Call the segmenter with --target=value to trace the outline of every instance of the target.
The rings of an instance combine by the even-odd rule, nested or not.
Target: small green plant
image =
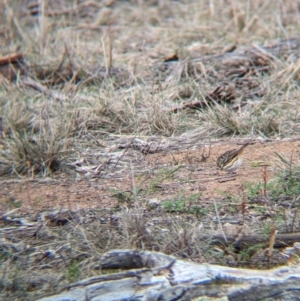
[[[163,169],[159,170],[159,171],[151,181],[149,187],[147,191],[147,193],[150,193],[155,191],[160,188],[161,184],[167,179],[171,178],[171,177],[183,166],[179,165],[174,168],[170,169],[171,170]]]
[[[171,200],[167,200],[163,202],[162,203],[163,208],[168,212],[189,213],[194,214],[198,214],[196,215],[203,213],[203,214],[207,213],[207,208],[204,209],[194,203],[199,199],[200,193],[196,193],[185,197],[181,197]]]
[[[274,226],[274,222],[273,220],[271,221],[268,222],[268,221],[264,223],[261,229],[263,234],[268,235],[268,237],[271,233]]]
[[[168,212],[182,212],[186,211],[185,201],[184,199],[181,199],[177,200],[168,200],[163,202],[162,205],[164,209]]]
[[[254,198],[260,195],[266,194],[274,201],[281,197],[286,196],[298,196],[300,193],[300,170],[296,170],[291,173],[286,171],[278,174],[276,178],[270,181],[264,185],[264,184],[260,182],[256,183],[246,183],[245,186],[248,190],[248,195],[250,198]]]
[[[295,197],[299,196],[300,192],[300,166],[293,162],[293,152],[289,158],[276,152],[274,154],[278,157],[276,162],[280,169],[276,177],[271,183],[270,191],[269,195],[274,199],[278,199],[279,198],[288,196]]]
[[[205,216],[206,215],[212,211],[212,208],[209,208],[209,206],[203,207],[198,205],[194,205],[192,209],[195,214],[197,217],[201,216]]]
[[[230,194],[229,192],[224,191],[217,189],[214,190],[219,194],[225,199],[231,202],[235,202],[235,203],[240,201],[240,197],[237,195]]]
[[[267,193],[271,192],[273,188],[273,181],[270,181],[266,183],[259,182],[245,183],[244,185],[247,190],[247,194],[250,199],[255,199],[256,197],[264,195],[267,196]]]
[[[287,171],[283,172],[277,176],[277,178],[272,181],[272,188],[270,192],[270,196],[273,198],[278,198],[282,196],[298,196],[300,193],[300,169],[297,168],[291,172],[287,172]]]
[[[6,202],[7,204],[13,206],[15,208],[20,208],[22,206],[23,202],[23,200],[17,200],[14,198],[9,198]]]
[[[261,214],[265,214],[267,210],[267,208],[263,206],[260,206],[256,207],[256,210]]]
[[[131,206],[134,199],[133,200],[133,196],[130,192],[120,191],[116,191],[112,194],[112,198],[113,197],[117,200],[118,204],[119,205],[124,204],[130,207]]]
[[[242,261],[246,261],[246,262],[250,260],[253,255],[258,251],[264,248],[266,246],[263,244],[256,244],[254,245],[247,247],[249,248],[244,249],[239,252],[239,260]]]
[[[73,282],[79,279],[81,273],[80,270],[77,260],[73,260],[69,266],[68,265],[67,274],[66,276],[67,278],[70,282]]]
[[[262,188],[263,188],[263,184],[259,182],[255,183],[253,183],[247,182],[249,183],[245,183],[244,185],[247,190],[247,194],[250,198],[254,198],[261,194]]]

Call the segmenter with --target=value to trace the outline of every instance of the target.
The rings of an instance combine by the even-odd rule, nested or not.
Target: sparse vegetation
[[[166,200],[162,202],[162,207],[167,211],[165,212],[180,213],[186,213],[198,215],[205,214],[208,210],[208,208],[201,208],[201,206],[199,203],[200,192],[195,194],[185,196],[185,195],[174,199],[168,200]]]
[[[77,260],[73,260],[68,267],[67,271],[67,275],[66,276],[69,282],[74,282],[79,279],[80,275],[80,268],[78,264]]]
[[[270,112],[263,112],[260,110],[247,111],[240,115],[235,112],[229,107],[225,105],[220,105],[216,104],[212,106],[209,106],[206,110],[202,111],[201,117],[218,137],[236,135],[244,135],[251,134],[257,135],[272,136],[277,134],[279,129],[278,126],[278,119],[275,115]]]
[[[274,228],[283,233],[299,232],[300,163],[295,144],[288,154],[267,150],[267,142],[300,135],[298,109],[300,104],[299,73],[299,15],[296,1],[192,1],[55,1],[33,2],[25,1],[1,1],[0,6],[0,194],[1,207],[0,284],[0,298],[30,300],[34,297],[58,291],[69,283],[104,273],[99,263],[100,256],[110,249],[129,248],[158,251],[199,262],[208,262],[246,267],[267,268],[286,262],[277,257],[272,260],[263,256],[266,244],[257,243],[239,248],[234,240],[221,242],[220,238],[252,234],[270,236]],[[254,180],[235,185],[223,192],[221,178],[228,178],[232,183],[240,174],[221,174],[216,169],[216,146],[220,138],[225,140],[238,137],[262,144],[259,153],[264,159],[244,164],[255,168]],[[147,206],[147,200],[157,198],[157,203]],[[42,193],[34,190],[43,183]],[[256,145],[248,150],[255,153]]]
[[[273,202],[277,202],[282,198],[290,200],[299,196],[300,190],[299,182],[300,178],[300,166],[292,161],[288,161],[278,154],[281,162],[285,164],[280,167],[277,167],[277,172],[276,176],[271,180],[267,182],[263,182],[245,183],[245,187],[248,189],[248,194],[250,198],[254,199],[260,196],[269,197]]]
[[[147,192],[148,194],[160,188],[164,181],[172,177],[174,177],[174,175],[179,169],[180,171],[181,166],[176,166],[176,167],[169,169],[171,170],[164,169],[158,170],[157,174],[152,178],[149,184],[149,189],[148,187]]]

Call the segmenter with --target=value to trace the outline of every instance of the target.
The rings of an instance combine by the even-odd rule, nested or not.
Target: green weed
[[[204,215],[208,212],[208,208],[203,208],[197,204],[194,204],[198,201],[201,194],[200,193],[196,193],[191,195],[185,197],[185,196],[180,197],[172,200],[166,200],[162,202],[162,207],[167,211],[165,212],[188,213],[198,215],[204,214],[202,215]]]
[[[146,192],[146,194],[152,193],[157,190],[161,188],[161,186],[165,180],[172,178],[176,172],[182,168],[182,165],[180,165],[175,167],[170,169],[171,170],[166,169],[162,169],[158,171],[158,172],[151,181],[149,185],[149,187]]]
[[[134,200],[134,196],[129,192],[119,191],[115,191],[112,195],[117,201],[119,205],[124,204],[126,204],[130,208]]]
[[[67,272],[66,270],[66,275],[67,279],[71,282],[73,282],[79,279],[80,275],[81,275],[80,268],[78,264],[77,260],[73,260],[69,266],[68,267]]]
[[[286,196],[291,196],[291,197],[300,195],[300,170],[298,167],[293,169],[293,171],[289,172],[290,171],[285,171],[283,172],[279,175],[272,181],[272,185],[270,188],[270,196],[275,199]]]

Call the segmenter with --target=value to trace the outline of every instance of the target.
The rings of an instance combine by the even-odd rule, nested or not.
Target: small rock
[[[153,207],[158,207],[160,205],[161,201],[161,200],[156,199],[158,198],[152,198],[154,199],[150,199],[147,201],[147,205]]]

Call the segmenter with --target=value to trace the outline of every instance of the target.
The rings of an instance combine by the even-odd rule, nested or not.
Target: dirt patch
[[[225,195],[241,195],[245,189],[244,184],[248,182],[262,182],[262,172],[263,166],[267,166],[268,181],[274,177],[274,169],[278,160],[275,152],[282,154],[289,159],[296,160],[299,156],[299,141],[290,141],[286,142],[274,142],[262,143],[258,142],[247,147],[244,153],[244,164],[233,174],[217,170],[216,159],[225,151],[239,147],[239,144],[225,144],[212,146],[210,155],[204,163],[202,157],[203,149],[180,150],[147,155],[141,158],[136,162],[132,174],[129,170],[117,177],[108,179],[101,178],[73,180],[60,178],[56,179],[33,180],[29,179],[21,180],[5,180],[1,182],[0,198],[3,212],[19,207],[26,211],[50,209],[68,209],[72,210],[103,207],[112,208],[120,202],[117,194],[132,195],[134,189],[138,189],[142,192],[138,196],[138,200],[144,201],[155,197],[161,200],[171,200],[179,195],[185,195],[201,192],[201,199],[210,202],[214,198],[219,198]],[[142,167],[143,174],[131,176]],[[208,146],[204,150],[206,156],[209,151]]]

